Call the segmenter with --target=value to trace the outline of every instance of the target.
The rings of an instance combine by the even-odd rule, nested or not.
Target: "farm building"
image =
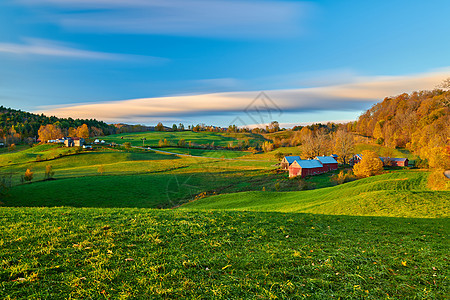
[[[360,154],[356,154],[349,160],[349,164],[352,165],[354,165],[360,162],[362,158],[362,155]]]
[[[383,165],[391,164],[389,165],[394,166],[407,167],[409,164],[409,160],[406,158],[396,158],[384,157],[380,157],[381,161],[382,159]]]
[[[300,160],[294,160],[294,161],[289,167],[289,177],[301,176],[302,177],[324,173],[322,163],[318,160],[315,159],[311,160],[304,160],[298,159]]]
[[[73,138],[69,138],[64,141],[65,146],[68,147],[82,147],[84,145],[85,141],[83,138],[75,137]]]
[[[326,172],[333,170],[337,170],[338,168],[338,163],[334,158],[333,156],[318,156],[314,159],[318,160],[322,163],[323,167],[323,171]]]
[[[296,160],[301,160],[300,156],[285,156],[281,162],[280,165],[282,170],[288,170],[289,166]]]

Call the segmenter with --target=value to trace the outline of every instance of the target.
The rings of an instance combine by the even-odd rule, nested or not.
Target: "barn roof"
[[[300,156],[285,156],[286,161],[290,164],[291,164],[296,160],[301,160]]]
[[[404,162],[409,159],[406,158],[388,158],[392,161],[400,162]],[[387,157],[380,157],[380,158],[383,162]]]
[[[335,164],[338,162],[333,158],[335,157],[329,156],[317,156],[315,159],[320,161],[322,164]]]
[[[323,166],[321,162],[317,160],[313,159],[314,160],[303,160],[299,159],[301,160],[295,160],[296,163],[302,168],[308,169],[315,168],[322,168]]]

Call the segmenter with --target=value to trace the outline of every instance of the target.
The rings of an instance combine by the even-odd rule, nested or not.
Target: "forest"
[[[414,92],[410,94],[405,93],[394,97],[387,97],[381,102],[376,104],[371,108],[359,117],[358,121],[349,126],[352,130],[361,135],[373,138],[378,144],[393,148],[406,148],[419,155],[424,166],[450,168],[450,107],[449,103],[450,95],[450,91],[445,91],[440,89],[436,89],[431,91],[426,91]]]
[[[105,135],[115,133],[116,127],[113,125],[109,125],[104,122],[93,119],[83,119],[59,118],[54,116],[48,117],[42,114],[35,114],[1,106],[0,107],[0,139],[6,144],[12,144],[24,142],[27,143],[33,143],[38,137],[38,132],[41,126],[52,125],[60,129],[63,135],[69,135],[70,129],[81,127],[84,123],[88,126],[91,133],[97,135]]]

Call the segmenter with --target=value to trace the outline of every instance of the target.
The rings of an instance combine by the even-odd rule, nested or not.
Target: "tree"
[[[99,166],[97,171],[99,171],[97,172],[101,174],[99,175],[103,175],[103,174],[105,170],[103,165],[101,165]]]
[[[363,151],[362,152],[362,158],[360,162],[354,165],[353,170],[354,174],[358,177],[367,177],[379,174],[383,169],[383,164],[381,160],[377,154],[373,151],[367,150]]]
[[[175,131],[179,130],[178,129],[176,124],[173,124],[172,126],[172,130]]]
[[[177,144],[178,144],[179,147],[185,147],[186,142],[185,141],[184,139],[180,139]]]
[[[53,178],[55,172],[53,170],[52,165],[48,165],[46,166],[45,175],[45,179],[49,179]]]
[[[32,169],[27,169],[24,176],[24,180],[30,182],[33,178],[34,173],[30,170]]]
[[[82,124],[84,125],[78,127],[77,129],[76,136],[82,138],[86,139],[89,138],[89,129],[87,125],[86,124]]]
[[[156,131],[165,131],[164,125],[160,122],[159,122],[155,128]]]
[[[42,142],[46,142],[49,140],[53,140],[61,138],[63,136],[62,132],[60,128],[52,124],[48,124],[44,126],[40,126],[39,130],[38,131],[39,138]]]
[[[447,90],[450,90],[450,77],[446,79],[437,87]],[[450,107],[450,96],[447,92],[446,94],[445,92],[443,102],[444,106],[449,107]]]
[[[126,149],[128,150],[131,149],[131,143],[130,142],[126,142],[123,144],[125,148]]]
[[[273,143],[266,141],[265,141],[262,146],[262,148],[264,152],[268,152],[272,151],[274,147],[273,144]]]
[[[334,149],[335,152],[338,156],[340,160],[344,165],[347,164],[354,151],[354,141],[353,134],[349,132],[346,129],[342,128],[336,132],[335,138]]]

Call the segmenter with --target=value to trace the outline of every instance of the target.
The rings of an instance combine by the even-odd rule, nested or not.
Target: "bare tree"
[[[448,94],[448,93],[450,89],[450,77],[441,82],[437,87],[442,89],[447,90],[447,92],[444,96],[443,102],[444,106],[450,107],[450,97]]]
[[[354,150],[354,141],[353,134],[349,132],[343,128],[341,128],[336,132],[335,139],[334,149],[339,158],[345,166],[346,163],[347,164]]]

